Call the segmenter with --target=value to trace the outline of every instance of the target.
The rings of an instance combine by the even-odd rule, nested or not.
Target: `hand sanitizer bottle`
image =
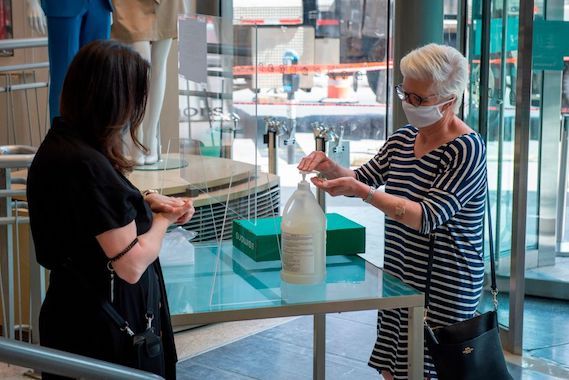
[[[281,227],[282,233],[282,265],[281,278],[288,283],[299,284],[314,284],[323,282],[326,276],[326,217],[310,188],[310,184],[304,179],[307,174],[303,173],[303,178],[298,184],[298,188],[292,195],[284,208]]]

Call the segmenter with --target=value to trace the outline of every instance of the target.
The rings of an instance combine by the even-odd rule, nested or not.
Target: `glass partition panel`
[[[482,29],[483,19],[482,0],[469,1],[468,24],[468,57],[470,68],[470,82],[467,92],[465,110],[465,120],[474,130],[481,130],[479,116],[481,112],[487,112],[486,119],[489,197],[494,241],[490,241],[486,229],[486,254],[487,278],[480,307],[481,312],[488,310],[493,306],[489,290],[489,244],[493,244],[495,248],[498,277],[509,280],[510,272],[511,231],[512,227],[513,170],[515,101],[517,41],[519,18],[518,14],[519,2],[515,0],[492,2],[489,24],[489,67],[487,89],[487,94],[481,92],[485,87],[481,80],[482,41],[484,37]],[[502,325],[508,326],[508,299],[502,296],[499,305],[499,320]],[[481,98],[488,96],[488,111],[480,110]],[[507,292],[509,286],[507,281],[500,281],[502,292]]]
[[[568,96],[566,81],[569,46],[566,41],[566,37],[569,32],[569,0],[542,0],[536,2],[534,13],[534,46],[538,47],[533,52],[531,112],[531,122],[528,188],[528,228],[527,232],[528,250],[526,254],[526,294],[536,296],[569,300],[569,287],[567,274],[569,273],[569,253],[565,242],[567,225],[566,221],[567,193],[567,152],[568,148],[566,108]]]
[[[234,2],[234,19],[197,15],[185,15],[179,19],[179,139],[163,141],[161,162],[134,172],[149,181],[147,188],[161,188],[163,193],[190,196],[197,211],[191,221],[182,227],[192,233],[193,265],[165,265],[165,271],[169,292],[177,293],[175,313],[190,312],[193,307],[183,297],[198,297],[213,309],[233,304],[270,303],[306,296],[289,287],[284,294],[279,284],[281,246],[278,235],[272,235],[270,243],[273,251],[269,257],[256,257],[254,252],[243,253],[252,243],[239,234],[240,228],[260,229],[268,217],[277,217],[301,178],[296,168],[301,158],[315,150],[317,144],[339,163],[347,167],[360,166],[376,153],[385,140],[388,85],[387,57],[389,0],[344,0],[333,2],[320,2],[300,8],[273,7],[267,2],[266,6],[248,7],[246,2]],[[382,264],[378,241],[382,238],[382,217],[362,219],[362,200],[342,198],[327,199],[329,212],[338,212],[368,227],[368,252],[378,256],[377,264]],[[378,279],[366,278],[363,260],[353,258],[358,262],[343,274],[352,273],[356,282],[364,282],[378,291]],[[183,277],[191,274],[201,277],[200,283],[184,283]],[[327,286],[326,292],[343,292],[341,286]],[[342,283],[341,276],[329,275],[328,282]],[[242,275],[239,279],[227,275],[227,268]],[[328,262],[335,267],[344,265],[335,258]],[[278,230],[280,220],[274,219],[272,230]],[[232,246],[231,241],[243,244],[239,249]],[[257,273],[249,278],[243,270]],[[209,291],[198,294],[196,286]]]
[[[252,56],[248,58],[241,57],[234,68],[234,76],[244,87],[234,99],[234,105],[239,115],[249,115],[257,111],[258,152],[261,170],[278,174],[280,178],[282,205],[290,197],[300,179],[296,167],[302,157],[317,149],[317,145],[336,161],[347,168],[357,166],[373,157],[385,139],[388,89],[387,81],[388,11],[389,1],[342,0],[329,2],[303,2],[303,12],[287,7],[275,8],[271,2],[259,2],[253,7],[241,2],[234,2],[235,41],[249,41]],[[376,229],[361,213],[362,202],[341,197],[333,198],[326,196],[326,212],[339,212],[367,226],[369,241],[381,240],[383,228]],[[381,224],[382,217],[378,212],[377,218]],[[377,256],[382,254],[375,249]]]

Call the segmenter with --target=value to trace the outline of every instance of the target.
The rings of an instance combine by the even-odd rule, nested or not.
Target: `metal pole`
[[[556,250],[558,255],[564,255],[562,246],[565,223],[566,194],[567,178],[567,164],[569,145],[569,118],[566,114],[563,118],[561,137],[561,146],[559,172],[559,177],[557,193],[557,198],[559,203],[557,209],[557,214],[556,218],[557,222],[556,227]]]
[[[487,131],[488,133],[488,116],[489,94],[489,71],[490,67],[489,63],[490,47],[490,28],[491,6],[491,0],[482,0],[481,44],[481,48],[479,86],[479,132],[487,142],[488,140]]]
[[[12,223],[0,224],[0,254],[0,286],[2,298],[1,304],[3,316],[2,324],[3,336],[13,339],[15,334],[14,327],[14,275],[13,271],[14,267],[13,258],[13,232]],[[11,196],[0,197],[0,219],[8,219],[12,217]],[[0,166],[0,189],[9,189],[11,180],[10,169],[6,168]]]
[[[295,164],[295,156],[296,142],[295,138],[296,126],[296,109],[293,105],[291,100],[289,100],[287,106],[287,126],[286,131],[285,138],[283,142],[286,147],[287,160],[287,164]]]
[[[510,6],[509,5],[509,0],[503,0],[502,31],[502,36],[501,55],[502,61],[500,69],[501,86],[503,97],[506,95],[506,84],[507,52],[508,18]],[[498,166],[497,171],[496,192],[496,201],[494,202],[496,210],[494,238],[493,244],[495,252],[501,252],[501,242],[502,232],[500,228],[502,219],[502,202],[499,201],[503,186],[502,174],[503,168]],[[503,98],[499,106],[499,123],[497,132],[498,152],[497,151],[498,162],[503,159],[504,145],[504,124],[505,120],[504,115],[506,101]],[[494,260],[497,271],[501,265],[497,254]],[[514,90],[513,78],[511,78],[510,91]],[[510,103],[511,95],[509,94],[507,102]]]
[[[468,56],[467,49],[468,46],[467,41],[467,35],[466,31],[468,23],[468,0],[458,0],[457,19],[457,35],[458,39],[457,44],[457,48],[463,55]]]
[[[14,285],[14,258],[13,235],[13,223],[28,223],[28,218],[14,218],[12,215],[12,196],[19,192],[11,189],[12,182],[11,175],[11,168],[22,168],[29,167],[33,159],[36,148],[30,146],[12,145],[0,146],[0,293],[2,297],[1,304],[3,315],[3,326],[4,337],[14,338],[14,306],[15,302]]]
[[[562,88],[562,70],[557,70],[542,71],[541,94],[541,120],[539,144],[539,170],[538,193],[539,197],[538,254],[537,267],[554,265],[556,254],[556,223],[561,223],[561,219],[556,221],[558,205],[557,191],[559,178],[559,171],[560,131],[562,127],[560,119]],[[548,0],[544,11],[546,20],[563,20],[564,0]]]
[[[534,0],[520,1],[519,17],[517,82],[516,80],[516,105],[514,159],[514,165],[512,219],[512,244],[510,281],[509,314],[509,330],[507,336],[506,349],[513,353],[518,355],[522,354],[523,328],[523,311],[525,291],[526,222],[527,216],[528,163],[529,149],[529,137],[532,67],[533,25]]]
[[[281,135],[283,127],[282,122],[271,117],[266,117],[265,120],[266,129],[266,133],[264,136],[264,141],[268,146],[269,173],[277,175],[278,169],[278,148],[279,144],[278,140],[278,136]]]
[[[402,76],[399,67],[400,60],[408,53],[414,49],[429,43],[443,43],[443,19],[444,11],[443,0],[395,0],[394,38],[393,77],[392,99],[398,99],[395,89],[395,85],[402,82]],[[394,129],[395,130],[407,123],[406,118],[399,101],[393,101],[393,118],[392,131],[388,131],[389,136]]]
[[[407,309],[408,311],[408,369],[408,379],[423,379],[424,369],[424,338],[423,329],[424,324],[423,320],[424,316],[424,307],[411,307]]]
[[[48,39],[44,37],[42,38],[16,39],[8,39],[0,40],[0,50],[8,50],[21,48],[48,47]]]
[[[278,169],[278,136],[277,131],[270,130],[267,132],[268,136],[268,151],[269,169],[269,173],[277,175]]]
[[[325,337],[326,333],[326,314],[314,314],[314,321],[313,344],[313,380],[325,380],[325,365],[326,343]]]
[[[326,192],[320,189],[317,189],[317,200],[323,211],[326,212]],[[315,139],[316,147],[316,151],[321,151],[325,153],[326,155],[326,142],[325,138],[316,136]]]
[[[83,379],[99,379],[120,380],[124,379],[155,380],[163,379],[162,377],[148,372],[83,356],[12,340],[4,338],[0,338],[0,357],[1,361],[28,368],[32,368],[59,375]]]
[[[49,68],[49,63],[47,62],[39,62],[37,63],[21,64],[13,65],[9,65],[0,67],[0,73],[5,72],[10,72],[20,70],[33,70],[45,68],[45,69]]]

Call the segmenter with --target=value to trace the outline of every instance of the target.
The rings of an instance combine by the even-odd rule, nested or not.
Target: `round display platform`
[[[185,162],[186,165],[176,168],[157,170],[134,170],[129,176],[129,180],[141,190],[150,189],[160,190],[162,194],[169,195],[188,196],[192,197],[196,211],[189,223],[183,226],[187,230],[197,231],[198,235],[192,242],[231,238],[233,220],[255,218],[255,212],[258,218],[276,216],[279,212],[280,197],[279,176],[258,171],[255,165],[223,158],[193,155],[171,154],[162,156],[165,162]],[[226,225],[222,226],[225,218]]]
[[[134,170],[144,171],[148,171],[165,170],[182,168],[188,166],[188,162],[185,160],[178,157],[164,157],[159,161],[150,165],[146,165],[134,166]]]

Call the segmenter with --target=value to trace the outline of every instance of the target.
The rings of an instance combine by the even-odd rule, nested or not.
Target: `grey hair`
[[[400,68],[402,75],[417,80],[432,82],[432,90],[441,97],[455,96],[456,100],[453,106],[455,114],[459,111],[464,91],[465,91],[468,79],[468,63],[465,57],[457,50],[453,47],[431,43],[422,47],[413,50],[401,59]]]

